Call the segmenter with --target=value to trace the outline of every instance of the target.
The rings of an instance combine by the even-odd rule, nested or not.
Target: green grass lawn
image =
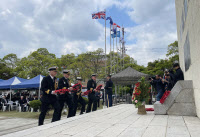
[[[12,111],[6,111],[4,112],[0,111],[0,117],[9,117],[24,118],[29,118],[38,119],[40,112],[16,112],[16,110]],[[53,110],[50,110],[48,114],[46,115],[45,119],[47,119],[52,118],[53,114]],[[100,107],[96,108],[99,110],[99,109],[103,109],[103,106],[101,101],[100,103]],[[79,111],[81,110],[77,110],[77,113],[81,112]],[[87,110],[87,105],[86,108]],[[62,115],[64,115],[63,113]],[[67,115],[66,113],[65,115]]]
[[[29,118],[38,119],[40,112],[23,112],[9,111],[11,112],[7,111],[5,112],[0,112],[0,117],[10,117],[25,118]],[[47,119],[52,117],[53,113],[53,110],[52,110],[48,112],[50,113],[48,114],[47,114],[45,118]]]

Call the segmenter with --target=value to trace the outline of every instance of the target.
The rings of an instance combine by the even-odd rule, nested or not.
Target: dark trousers
[[[26,107],[28,107],[23,104],[19,105],[21,106],[21,110],[22,112],[26,112]]]
[[[79,97],[76,95],[73,96],[74,105],[73,116],[77,115],[76,114],[77,109],[78,105],[79,102],[81,105],[81,110],[80,114],[84,114],[82,113],[85,112],[85,106],[86,104],[84,99],[80,96]]]
[[[103,101],[102,102],[102,106],[104,103],[104,92],[102,96]]]
[[[68,116],[68,118],[73,116],[73,105],[72,98],[70,94],[69,94],[64,97],[66,98],[59,99],[60,108],[59,113],[59,121],[61,118],[62,110],[64,106],[64,103],[66,103],[69,109],[68,114],[67,118]]]
[[[89,101],[86,112],[87,113],[91,112],[91,107],[93,103],[93,106],[92,111],[96,111],[97,109],[97,99],[95,95],[96,94],[89,94],[88,99],[89,97]]]
[[[100,97],[98,96],[96,96],[97,100],[97,107],[100,107]]]
[[[107,107],[112,107],[112,94],[106,94],[106,103]]]
[[[45,118],[45,116],[48,110],[50,105],[52,105],[53,109],[54,107],[53,119],[52,117],[52,122],[58,121],[59,119],[59,114],[60,106],[57,100],[56,101],[50,102],[42,102],[41,108],[41,112],[39,118],[39,127],[41,124],[42,126]]]

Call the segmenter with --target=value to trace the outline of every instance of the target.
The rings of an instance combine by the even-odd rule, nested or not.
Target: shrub
[[[30,101],[30,107],[32,107],[32,108],[37,110],[38,109],[39,109],[41,105],[41,101],[39,100],[32,100],[34,101]]]

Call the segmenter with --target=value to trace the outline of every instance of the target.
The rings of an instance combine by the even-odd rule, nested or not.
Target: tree
[[[3,60],[4,60],[8,68],[9,67],[12,69],[16,68],[16,63],[20,60],[18,59],[16,54],[10,53],[12,54],[9,54],[5,56],[4,56]]]
[[[168,50],[166,55],[167,57],[171,57],[177,55],[179,55],[178,48],[178,41],[174,41],[176,42],[170,44],[169,46],[168,44]]]
[[[167,52],[166,57],[170,57],[167,59],[162,59],[156,60],[153,62],[149,62],[148,64],[146,73],[151,75],[155,75],[157,74],[162,75],[164,74],[164,70],[167,69],[172,69],[172,68],[174,61],[180,60],[179,59],[178,44],[178,43],[176,40],[175,42],[170,44],[169,46],[168,44],[168,48]]]
[[[168,50],[166,56],[169,57],[169,58],[172,62],[177,61],[179,60],[179,56],[178,45],[178,41],[174,41],[176,42],[170,44],[169,46],[168,44]]]
[[[27,78],[29,76],[31,78],[32,78],[40,74],[43,75],[48,75],[48,69],[51,65],[52,66],[56,65],[55,61],[54,61],[56,58],[54,54],[49,53],[47,49],[42,48],[35,51],[33,52],[27,57],[22,58],[18,64],[16,69],[19,77]]]
[[[0,69],[1,67],[0,72],[1,76],[0,74],[0,79],[8,79],[14,76],[14,74],[12,68],[8,67],[5,61],[1,59],[0,60]]]
[[[60,64],[63,68],[63,69],[67,68],[65,69],[71,69],[72,66],[71,66],[75,61],[75,54],[73,53],[65,55],[63,55],[61,56],[60,61],[61,64]]]
[[[102,70],[105,70],[104,64],[105,62],[105,57],[102,49],[97,49],[97,50],[84,53],[77,55],[79,56],[75,59],[74,63],[72,63],[71,67],[76,75],[78,75],[82,77],[83,79],[88,78],[90,77],[92,73],[98,74],[99,79],[100,78],[105,77],[105,71]]]

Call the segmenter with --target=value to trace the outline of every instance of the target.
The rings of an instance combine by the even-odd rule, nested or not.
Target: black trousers
[[[79,96],[79,97],[75,94],[73,97],[74,106],[73,115],[74,117],[76,115],[77,107],[78,107],[78,103],[82,104],[81,105],[81,110],[80,114],[84,114],[82,113],[85,112],[85,104],[86,106],[85,100],[81,97],[83,96]]]
[[[50,102],[43,102],[42,100],[41,111],[41,112],[39,116],[39,126],[42,125],[43,125],[45,117],[50,105],[52,105],[54,109],[53,118],[52,117],[52,122],[58,121],[59,119],[59,114],[60,106],[57,100]]]
[[[107,107],[112,107],[112,94],[106,94],[106,103]]]
[[[67,118],[68,116],[68,118],[73,116],[73,105],[72,96],[69,94],[67,94],[63,99],[63,97],[58,99],[59,101],[60,106],[59,115],[59,121],[61,118],[62,110],[64,106],[64,103],[66,103],[69,109],[68,114]]]
[[[22,112],[26,112],[26,109],[27,105],[26,108],[24,104],[19,105],[21,106],[21,110]]]
[[[93,106],[92,111],[96,111],[97,109],[97,99],[95,95],[96,94],[91,94],[91,92],[88,96],[89,101],[86,112],[87,113],[91,112],[91,107],[93,103]]]
[[[100,107],[100,97],[98,96],[96,96],[97,100],[97,107]]]

